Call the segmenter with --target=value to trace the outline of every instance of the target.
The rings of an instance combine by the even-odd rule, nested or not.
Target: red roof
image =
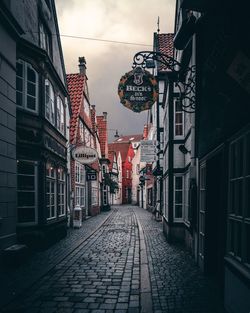
[[[130,142],[114,142],[110,144],[109,145],[109,151],[115,151],[118,156],[118,152],[120,152],[122,161],[123,163],[126,160],[129,149],[129,148],[131,144]]]
[[[172,33],[165,33],[161,34],[156,34],[156,47],[157,51],[162,53],[171,57],[173,57],[173,42],[174,34]],[[162,64],[160,64],[159,72],[160,71],[170,71],[170,69]]]
[[[83,94],[85,81],[85,77],[83,74],[77,73],[75,74],[68,74],[67,77],[67,82],[71,105],[72,111],[72,115],[70,121],[70,140],[72,141],[74,140],[76,136],[76,132],[78,124],[78,117],[80,113],[81,105],[81,104],[83,100]]]

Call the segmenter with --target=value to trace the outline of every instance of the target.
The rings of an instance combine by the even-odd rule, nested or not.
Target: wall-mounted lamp
[[[178,147],[180,151],[184,154],[191,153],[191,151],[187,150],[187,148],[183,145],[181,145]]]

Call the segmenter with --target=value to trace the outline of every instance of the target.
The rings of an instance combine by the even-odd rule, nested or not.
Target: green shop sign
[[[119,83],[118,88],[118,94],[120,98],[120,102],[126,107],[131,110],[138,113],[142,111],[150,109],[154,103],[157,99],[158,93],[158,89],[157,82],[154,76],[147,71],[140,67],[136,67],[136,68],[122,76]]]

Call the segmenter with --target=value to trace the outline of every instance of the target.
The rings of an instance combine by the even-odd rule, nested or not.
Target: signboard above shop
[[[91,164],[98,160],[98,154],[96,150],[90,147],[86,147],[85,145],[77,145],[79,146],[75,146],[72,150],[72,157],[77,161],[82,164]]]
[[[143,162],[150,163],[154,162],[156,154],[155,151],[156,151],[155,142],[152,140],[143,140],[140,142],[141,152],[141,160],[139,161]]]
[[[156,100],[157,100],[158,92],[157,82],[154,76],[147,71],[140,67],[136,67],[136,68],[129,72],[124,75],[120,80],[118,88],[118,94],[120,98],[120,102],[126,107],[131,110],[138,113],[142,111],[150,109]]]

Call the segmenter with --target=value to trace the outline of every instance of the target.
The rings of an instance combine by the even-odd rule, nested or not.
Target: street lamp
[[[114,136],[115,138],[119,138],[120,136],[117,129],[106,129],[109,130],[115,131],[115,135]]]
[[[179,89],[179,98],[182,105],[182,110],[188,113],[195,113],[195,76],[196,70],[194,65],[192,66],[183,68],[180,62],[169,56],[160,52],[152,51],[140,51],[134,55],[133,62],[133,68],[139,67],[144,68],[148,66],[152,68],[154,63],[158,62],[162,64],[166,67],[170,69],[176,76],[176,80],[175,84]],[[161,79],[159,82],[159,92],[159,103],[164,104],[165,88],[165,83]]]

